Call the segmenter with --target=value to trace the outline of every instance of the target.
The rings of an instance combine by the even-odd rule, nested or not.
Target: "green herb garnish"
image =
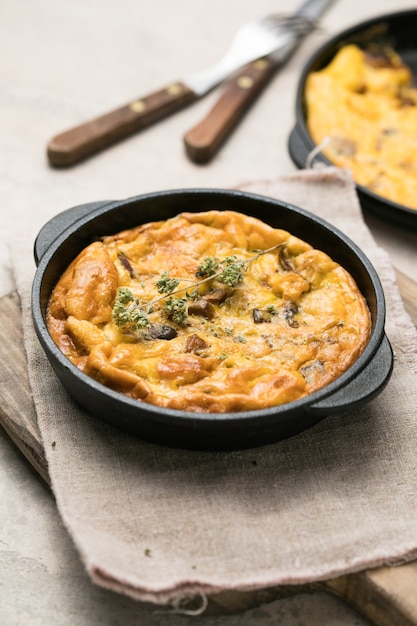
[[[196,273],[197,277],[209,276],[213,276],[217,271],[219,267],[218,260],[214,257],[206,257],[202,263],[199,267]]]
[[[175,323],[182,325],[186,324],[188,319],[188,315],[187,306],[188,302],[187,298],[174,298],[170,297],[166,302],[163,310],[165,315]]]
[[[255,255],[246,260],[241,260],[235,255],[228,256],[223,261],[213,257],[206,257],[197,269],[196,278],[201,278],[190,285],[191,291],[184,287],[180,287],[181,282],[187,279],[172,278],[166,270],[154,283],[160,295],[148,303],[142,304],[128,287],[119,287],[113,307],[112,318],[117,327],[127,334],[135,334],[151,325],[149,317],[155,310],[155,304],[161,301],[166,300],[162,309],[162,313],[176,324],[185,325],[188,320],[188,302],[199,298],[199,287],[206,282],[216,280],[231,288],[235,288],[243,281],[245,273],[251,263],[261,256],[280,248],[282,243],[264,251],[256,251]],[[174,298],[173,296],[181,292],[185,293],[185,297]],[[247,341],[242,336],[238,341]]]
[[[169,295],[176,290],[180,282],[178,279],[172,278],[170,277],[168,272],[164,271],[160,278],[155,282],[155,284],[160,294],[165,294]]]
[[[135,297],[130,289],[123,287],[118,289],[117,295],[113,306],[112,317],[117,327],[122,328],[124,332],[137,332],[138,330],[146,328],[150,326],[150,321],[147,313],[142,307],[138,298]]]
[[[217,280],[223,283],[232,288],[236,287],[239,283],[243,281],[244,273],[247,269],[248,265],[247,261],[238,260],[236,256],[233,255],[226,258],[223,263],[223,268],[221,272],[217,275]]]

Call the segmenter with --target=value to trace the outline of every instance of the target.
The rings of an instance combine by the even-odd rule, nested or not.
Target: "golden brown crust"
[[[303,397],[331,382],[351,365],[364,349],[370,333],[370,316],[364,299],[351,276],[328,256],[283,230],[273,228],[254,218],[230,211],[209,211],[202,213],[183,213],[167,221],[148,224],[104,239],[87,247],[64,273],[52,294],[48,311],[48,326],[55,341],[68,358],[87,374],[104,384],[131,397],[160,406],[183,410],[220,413],[259,409],[284,404]],[[135,331],[117,325],[111,313],[119,288],[128,288],[143,308],[151,325]],[[233,287],[221,283],[220,279],[202,279],[198,271],[204,258],[216,258],[219,262],[231,256],[246,263],[243,280]],[[175,297],[187,300],[188,316],[184,322],[173,322],[164,307],[171,296],[159,294],[155,283],[165,272],[180,281]]]
[[[355,45],[349,45],[342,48],[327,67],[309,75],[306,84],[307,123],[309,131],[314,141],[334,164],[350,169],[355,181],[381,196],[408,207],[417,209],[417,90],[412,85],[412,73],[391,50],[382,56],[368,54]]]

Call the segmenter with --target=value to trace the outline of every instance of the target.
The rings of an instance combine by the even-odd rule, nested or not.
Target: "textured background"
[[[55,133],[196,71],[217,60],[240,25],[255,16],[298,8],[298,2],[279,0],[237,1],[209,0],[154,0],[150,3],[128,0],[18,0],[12,3],[0,0],[0,32],[3,50],[0,66],[0,111],[2,119],[0,173],[0,296],[14,288],[6,246],[13,241],[16,225],[26,224],[28,235],[33,237],[45,221],[61,210],[87,201],[128,197],[145,191],[186,186],[235,186],[247,180],[272,177],[295,171],[286,149],[288,134],[294,122],[293,112],[296,84],[304,62],[322,40],[363,18],[416,5],[413,1],[375,0],[337,0],[323,20],[323,29],[309,38],[273,82],[210,167],[198,167],[185,160],[181,135],[202,117],[216,98],[217,92],[188,109],[73,169],[60,171],[49,169],[45,155],[46,143]],[[4,434],[0,432],[0,623],[11,626],[131,625],[186,626],[192,619],[154,614],[154,610],[91,585],[62,524],[49,491],[26,464]],[[289,625],[365,625],[365,621],[336,599],[319,593],[279,601],[239,616],[203,619],[208,626],[282,624]],[[374,233],[391,254],[397,266],[411,276],[416,265],[415,236],[369,218]]]

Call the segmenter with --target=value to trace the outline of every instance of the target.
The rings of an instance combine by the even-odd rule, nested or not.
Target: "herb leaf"
[[[141,306],[138,298],[135,298],[131,290],[125,287],[119,288],[113,307],[112,317],[115,324],[125,332],[133,331],[134,332],[150,326],[150,322],[147,313]]]
[[[166,302],[164,307],[164,311],[165,315],[175,323],[182,325],[186,325],[188,318],[188,302],[187,298],[174,298],[170,297]]]
[[[221,272],[217,275],[217,280],[231,287],[236,287],[243,279],[245,269],[247,264],[243,261],[237,259],[236,255],[233,255],[226,258],[223,263],[223,268]]]
[[[219,265],[217,259],[214,257],[207,256],[203,261],[198,268],[196,275],[198,277],[208,276],[212,276],[218,271]]]
[[[171,294],[178,287],[180,280],[170,277],[168,272],[164,271],[158,280],[154,283],[158,290],[159,294]]]

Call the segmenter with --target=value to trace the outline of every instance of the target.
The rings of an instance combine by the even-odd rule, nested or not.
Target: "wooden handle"
[[[343,599],[371,621],[376,626],[417,626],[417,598],[416,594],[417,574],[417,561],[406,564],[393,567],[382,567],[344,576],[311,586],[331,593]]]
[[[134,101],[113,111],[64,132],[54,137],[49,143],[47,149],[48,161],[55,166],[65,166],[72,165],[89,156],[144,128],[184,107],[191,102],[197,99],[196,93],[180,81],[162,89],[142,98]]]
[[[196,163],[204,163],[209,161],[216,153],[225,140],[266,85],[276,69],[276,64],[267,58],[263,58],[247,65],[235,75],[226,88],[223,94],[205,118],[196,126],[186,133],[184,140],[187,156]]]

